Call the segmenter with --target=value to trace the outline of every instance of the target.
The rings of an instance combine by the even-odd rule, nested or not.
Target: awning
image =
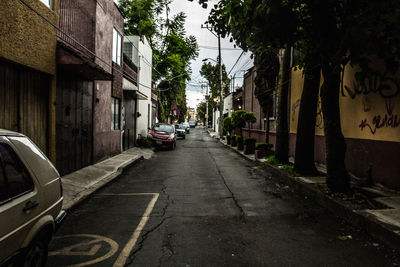
[[[139,91],[137,86],[125,78],[123,78],[123,87],[122,87],[125,92],[131,92],[137,100],[147,100],[148,98],[149,97]]]
[[[128,79],[124,78],[123,79],[123,84],[122,86],[123,90],[130,90],[137,91],[138,89],[138,87],[130,81]]]

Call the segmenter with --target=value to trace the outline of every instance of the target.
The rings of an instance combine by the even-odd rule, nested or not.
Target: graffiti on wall
[[[364,79],[362,82],[358,82],[355,78],[353,81],[352,88],[346,85],[344,87],[348,95],[353,99],[358,95],[364,94],[365,95],[372,93],[379,93],[380,96],[386,99],[389,98],[393,98],[400,94],[400,82],[393,78],[389,77],[385,74],[381,74],[376,72],[371,74],[368,79]],[[345,94],[342,87],[342,95],[345,96]]]
[[[400,116],[397,115],[393,113],[394,107],[394,102],[391,101],[391,99],[385,99],[386,113],[387,114],[378,114],[374,116],[371,122],[368,121],[368,119],[363,119],[360,124],[359,127],[363,132],[364,128],[368,128],[374,136],[378,129],[385,128],[395,128],[399,127],[400,123]]]
[[[393,99],[400,94],[400,82],[397,80],[385,74],[374,72],[366,78],[359,82],[355,78],[352,82],[352,87],[345,85],[344,88],[348,95],[352,99],[359,95],[379,94],[384,99],[386,111],[385,113],[376,114],[369,120],[366,118],[361,120],[359,127],[361,130],[368,129],[374,136],[379,129],[386,128],[397,128],[400,124],[400,116],[394,114],[394,103]],[[363,108],[364,112],[371,112],[371,106],[368,99],[364,97],[363,102]],[[346,97],[346,95],[342,87],[342,95]]]

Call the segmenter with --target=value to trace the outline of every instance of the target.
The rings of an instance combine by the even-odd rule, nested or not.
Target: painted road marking
[[[149,196],[147,195],[153,196],[153,197],[147,207],[138,225],[134,231],[132,235],[123,249],[117,259],[113,266],[114,267],[120,267],[124,266],[128,257],[135,245],[139,237],[141,232],[147,223],[150,217],[150,215],[152,211],[159,196],[159,193],[132,193],[112,194],[108,194],[104,193],[106,194],[100,194],[98,195],[121,196]]]
[[[80,242],[75,244],[61,249],[56,251],[49,252],[49,256],[55,256],[59,255],[66,256],[94,256],[98,252],[102,245],[100,243],[104,242],[110,245],[110,250],[104,255],[95,259],[81,263],[72,265],[69,266],[77,267],[91,265],[105,260],[113,256],[117,252],[119,247],[117,243],[113,240],[109,238],[103,236],[87,234],[78,234],[74,235],[57,236],[53,238],[56,239],[72,238],[81,237],[90,238],[94,240]],[[76,249],[90,246],[90,245],[94,245],[90,249],[85,251],[80,251]]]

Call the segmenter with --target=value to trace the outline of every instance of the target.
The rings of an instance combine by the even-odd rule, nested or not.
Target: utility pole
[[[219,85],[220,89],[219,96],[220,100],[219,111],[219,122],[218,126],[219,136],[222,136],[222,132],[223,114],[223,105],[224,105],[223,100],[223,96],[222,73],[222,63],[221,50],[221,46],[220,35],[215,34],[212,30],[208,25],[205,26],[201,25],[201,28],[205,28],[209,30],[212,34],[218,38],[218,50],[219,54],[218,58],[219,70]]]
[[[222,75],[222,65],[221,48],[220,35],[218,35],[218,41],[219,55],[218,59],[219,63],[219,71],[220,89],[220,105],[219,124],[219,136],[221,137],[223,133],[222,129],[224,128],[222,127],[223,121],[223,113],[224,105],[223,94]]]

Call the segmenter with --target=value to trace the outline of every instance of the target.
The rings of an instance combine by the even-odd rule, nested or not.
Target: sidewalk
[[[92,194],[103,186],[119,176],[123,171],[126,168],[134,164],[143,159],[147,159],[151,158],[154,152],[149,149],[133,148],[93,165],[86,167],[62,177],[63,192],[64,198],[63,205],[63,209],[69,210]]]
[[[218,140],[223,144],[248,160],[252,161],[277,176],[284,182],[294,187],[302,194],[313,199],[321,205],[348,222],[369,232],[369,234],[379,240],[384,244],[390,247],[400,251],[400,193],[379,186],[367,187],[355,187],[357,197],[350,198],[341,194],[328,193],[326,185],[326,179],[324,176],[316,177],[305,177],[295,176],[282,170],[277,166],[266,163],[264,159],[255,159],[254,155],[246,155],[241,151],[234,147],[228,146],[226,140]],[[318,170],[323,173],[326,173],[324,166],[319,166]],[[210,136],[215,138],[216,134],[208,129]]]

